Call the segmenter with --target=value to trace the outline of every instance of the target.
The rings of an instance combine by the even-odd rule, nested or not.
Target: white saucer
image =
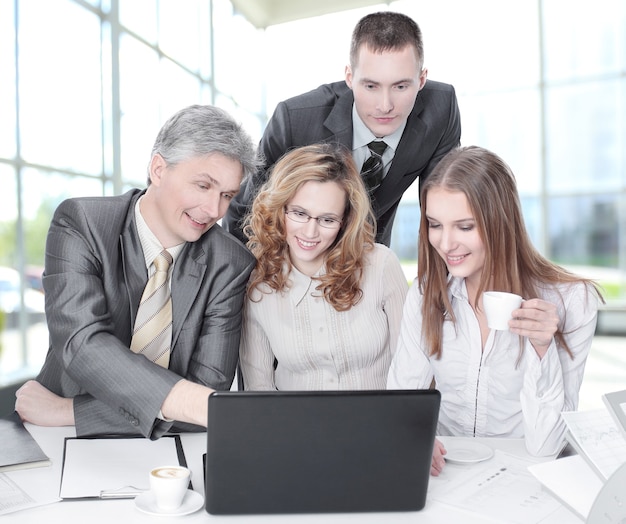
[[[448,462],[459,464],[469,464],[481,462],[492,458],[494,454],[494,450],[490,447],[484,444],[477,442],[472,438],[454,437],[437,437],[443,444],[447,451],[443,458]]]
[[[143,493],[135,498],[135,504],[138,509],[143,512],[151,515],[164,516],[183,516],[194,512],[201,508],[204,502],[204,500],[201,494],[192,490],[188,490],[180,507],[174,510],[169,511],[161,510],[156,504],[153,494],[149,491]]]

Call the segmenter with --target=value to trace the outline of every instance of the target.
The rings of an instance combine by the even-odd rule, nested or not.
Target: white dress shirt
[[[164,248],[154,234],[150,229],[142,215],[140,209],[140,203],[144,196],[141,196],[137,201],[135,208],[135,219],[139,238],[143,251],[149,278],[157,270],[153,262],[157,255],[161,253]],[[173,258],[168,273],[168,284],[171,290],[171,277],[174,265],[177,259],[186,244],[184,242],[167,250]],[[169,422],[174,420],[164,418],[161,409],[158,414],[159,419]]]
[[[141,244],[149,276],[151,276],[156,270],[153,262],[157,255],[162,252],[164,248],[154,234],[150,229],[142,215],[140,209],[140,203],[144,196],[140,196],[135,206],[135,217],[139,239]],[[175,263],[179,255],[185,246],[185,242],[167,249],[173,260],[169,270],[170,277]],[[171,289],[171,278],[167,279]]]
[[[438,430],[439,435],[525,438],[528,451],[535,455],[549,455],[557,452],[562,446],[565,428],[559,413],[577,409],[581,383],[596,324],[598,301],[597,295],[582,283],[558,286],[562,299],[554,288],[544,290],[540,298],[557,305],[561,329],[574,358],[570,358],[564,349],[559,349],[553,340],[544,358],[540,360],[527,338],[523,339],[523,349],[520,360],[520,337],[507,331],[490,331],[483,351],[479,323],[469,303],[464,279],[450,278],[449,294],[456,322],[445,321],[443,328],[443,349],[441,359],[428,356],[422,341],[422,296],[416,282],[410,289],[406,300],[399,342],[389,373],[388,389],[424,389],[429,387],[433,378],[442,396]]]
[[[347,311],[338,312],[315,289],[319,281],[305,275],[294,268],[290,275],[291,287],[282,293],[271,292],[262,294],[258,289],[252,299],[246,301],[241,337],[240,354],[244,385],[247,390],[308,390],[385,389],[387,374],[397,340],[408,285],[397,256],[384,245],[376,244],[374,249],[367,254],[361,284],[363,295],[360,301]],[[279,362],[274,371],[274,358]]]
[[[357,167],[361,170],[363,164],[371,154],[368,144],[378,138],[367,127],[358,114],[354,105],[352,112],[353,130],[353,138],[352,153]],[[388,173],[406,125],[406,120],[403,125],[391,134],[381,138],[388,145],[382,156],[382,160],[384,168],[383,172],[384,176]]]

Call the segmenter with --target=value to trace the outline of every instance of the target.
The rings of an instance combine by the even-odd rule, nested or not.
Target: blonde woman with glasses
[[[408,284],[396,255],[386,246],[375,243],[375,223],[368,194],[348,150],[336,144],[316,144],[295,149],[283,156],[274,167],[270,178],[260,191],[246,220],[244,231],[249,238],[248,246],[258,261],[249,282],[240,349],[241,368],[245,390],[299,390],[384,389],[390,364],[397,341],[403,306]]]

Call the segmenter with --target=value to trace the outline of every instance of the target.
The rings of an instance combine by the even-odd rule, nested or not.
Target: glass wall
[[[348,53],[351,29],[361,16],[374,10],[393,9],[412,16],[419,23],[425,42],[425,62],[429,78],[455,85],[462,116],[462,145],[481,145],[499,154],[513,167],[521,194],[526,222],[537,249],[553,260],[602,281],[610,301],[626,301],[626,257],[624,221],[626,179],[626,3],[621,0],[537,0],[533,1],[467,0],[399,0],[385,4],[267,28],[267,56],[281,56],[281,61],[270,62],[271,76],[267,83],[268,112],[272,111],[278,101],[313,88],[322,83],[342,79]],[[408,276],[416,274],[418,207],[418,184],[414,184],[405,194],[394,225],[392,247],[406,263]],[[310,40],[323,30],[323,43]]]
[[[41,282],[46,233],[54,209],[63,198],[82,195],[111,195],[145,184],[147,163],[154,138],[165,118],[190,103],[212,103],[229,110],[257,140],[278,101],[344,77],[352,28],[359,18],[372,11],[390,9],[410,14],[423,30],[428,77],[455,85],[462,114],[462,143],[482,145],[500,154],[516,172],[529,231],[538,249],[551,259],[602,280],[611,301],[626,301],[625,199],[626,179],[626,4],[621,0],[473,0],[399,0],[256,30],[234,11],[229,0],[5,0],[0,3],[0,306],[0,385],[36,374],[48,348]],[[408,190],[397,216],[392,245],[405,264],[409,276],[415,275],[418,209],[417,186]]]
[[[264,122],[262,79],[254,91],[241,83],[241,60],[233,61],[229,51],[215,58],[215,49],[234,50],[241,39],[253,43],[260,33],[234,13],[228,0],[40,0],[5,0],[0,3],[0,181],[3,189],[0,199],[0,386],[32,376],[39,370],[49,346],[41,284],[46,236],[53,211],[63,199],[74,196],[118,194],[133,186],[145,187],[150,150],[160,126],[168,117],[182,107],[195,103],[215,103],[227,108],[258,138]],[[250,63],[259,62],[248,52]]]
[[[620,0],[600,0],[595,3],[564,0],[543,0],[535,2],[499,2],[495,0],[477,0],[473,2],[395,2],[392,6],[413,16],[424,32],[429,77],[455,84],[460,103],[463,128],[462,143],[483,145],[499,154],[513,167],[523,199],[525,217],[536,246],[552,260],[600,278],[606,283],[610,298],[624,299],[624,274],[625,270],[623,217],[626,163],[624,152],[626,127],[626,4]],[[397,228],[395,241],[410,232]],[[402,256],[412,258],[410,250],[403,251]]]

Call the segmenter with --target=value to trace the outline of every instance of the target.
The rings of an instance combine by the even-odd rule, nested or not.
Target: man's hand
[[[75,425],[73,405],[73,399],[61,397],[53,393],[36,381],[32,380],[27,382],[20,388],[16,391],[16,398],[15,409],[23,421],[32,423],[41,426],[71,426]]]
[[[431,476],[439,476],[445,464],[444,456],[447,452],[444,446],[439,440],[435,438],[433,452],[433,456],[431,468]]]
[[[208,414],[207,409],[209,396],[214,390],[207,387],[190,381],[183,379],[176,383],[165,400],[162,406],[161,411],[165,418],[194,424],[207,427],[208,423]]]

